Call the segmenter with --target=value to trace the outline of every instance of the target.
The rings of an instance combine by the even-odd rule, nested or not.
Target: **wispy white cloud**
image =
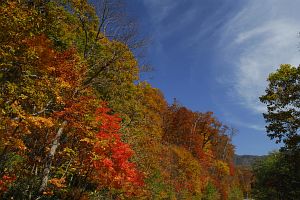
[[[262,95],[267,85],[266,79],[269,73],[276,70],[280,64],[289,63],[295,65],[300,64],[300,54],[298,46],[300,39],[297,34],[300,30],[300,22],[299,24],[300,13],[294,7],[300,7],[300,1],[263,0],[263,4],[261,0],[252,0],[230,20],[226,23],[220,44],[226,59],[231,64],[233,73],[228,76],[231,79],[225,84],[230,84],[233,90],[231,93],[242,105],[249,108],[254,112],[265,112],[265,106],[259,103],[258,97]]]
[[[300,22],[299,24],[300,13],[298,9],[300,6],[300,1],[296,0],[288,0],[284,1],[280,0],[245,0],[243,4],[238,12],[230,18],[224,16],[229,4],[233,4],[234,0],[228,1],[215,9],[207,15],[202,15],[205,11],[203,5],[197,1],[188,1],[191,5],[186,8],[182,9],[182,1],[166,0],[143,0],[148,10],[151,21],[154,25],[155,31],[153,36],[156,42],[156,52],[163,52],[169,48],[164,41],[172,36],[177,35],[179,40],[174,40],[180,49],[188,49],[196,60],[197,55],[193,55],[203,48],[202,42],[206,40],[208,36],[215,34],[220,35],[220,42],[217,48],[225,60],[224,65],[230,65],[230,67],[225,69],[220,68],[219,71],[224,71],[225,77],[218,77],[221,83],[227,85],[229,93],[235,101],[255,112],[260,113],[265,111],[265,106],[259,102],[258,97],[262,95],[267,85],[266,79],[269,73],[277,69],[280,64],[287,63],[298,65],[300,62],[300,54],[298,46],[300,39],[297,34],[300,32]],[[192,77],[197,77],[197,73]],[[200,61],[194,62],[201,63]]]
[[[155,29],[154,34],[156,43],[180,33],[185,32],[185,34],[191,34],[191,31],[185,31],[191,29],[196,25],[193,23],[193,27],[189,27],[197,18],[197,17],[201,11],[201,7],[197,6],[191,6],[195,4],[195,2],[190,0],[188,1],[189,5],[185,8],[181,8],[185,1],[179,0],[143,0],[144,4],[148,10],[151,22]],[[182,41],[186,41],[186,35],[182,39]]]
[[[168,16],[172,10],[177,4],[176,1],[170,0],[143,0],[143,1],[146,6],[150,11],[151,16],[150,16],[153,23],[158,24]]]
[[[249,129],[253,131],[265,132],[266,131],[264,122],[260,120],[257,120],[258,117],[257,116],[253,118],[254,117],[249,117],[249,113],[243,113],[243,115],[239,114],[238,115],[234,112],[231,111],[233,110],[228,110],[227,108],[220,106],[219,110],[222,114],[223,119],[225,120],[227,124],[230,124],[230,126],[237,127],[244,129],[244,128]],[[248,120],[245,120],[245,117],[246,115]]]
[[[155,27],[159,32],[161,38],[165,38],[171,35],[181,33],[185,35],[180,39],[186,43],[196,43],[204,39],[203,37],[206,33],[211,32],[217,32],[216,28],[217,29],[220,24],[226,17],[229,6],[228,0],[218,0],[222,2],[217,5],[219,6],[214,5],[208,0],[201,1],[195,0],[143,0],[143,2],[149,13],[148,13],[152,23],[157,27]]]

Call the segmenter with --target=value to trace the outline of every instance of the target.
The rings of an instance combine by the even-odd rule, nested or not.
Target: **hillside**
[[[257,161],[265,158],[266,156],[249,155],[234,155],[234,164],[237,166],[251,166]]]

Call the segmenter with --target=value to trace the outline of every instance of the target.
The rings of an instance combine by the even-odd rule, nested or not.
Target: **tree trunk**
[[[44,191],[47,186],[48,181],[49,177],[50,170],[52,162],[53,159],[57,149],[59,145],[59,141],[61,136],[63,132],[64,127],[67,125],[67,121],[64,121],[61,125],[53,141],[52,142],[51,148],[49,154],[48,154],[44,170],[43,172],[42,181],[39,191],[40,193]]]

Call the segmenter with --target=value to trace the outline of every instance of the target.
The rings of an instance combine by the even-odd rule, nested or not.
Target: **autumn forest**
[[[0,5],[0,193],[0,199],[167,199],[240,200],[245,198],[264,199],[300,199],[299,118],[299,91],[300,69],[289,65],[283,65],[269,77],[269,86],[260,100],[268,106],[268,113],[264,113],[269,137],[285,144],[281,150],[273,153],[253,166],[236,166],[234,162],[235,148],[231,140],[237,132],[234,128],[221,122],[211,111],[203,112],[194,111],[186,107],[176,100],[168,103],[161,91],[140,78],[141,73],[147,73],[148,67],[142,63],[142,50],[148,42],[139,36],[136,25],[122,12],[122,5],[119,1],[109,0],[97,1],[97,6],[86,0],[1,0]]]

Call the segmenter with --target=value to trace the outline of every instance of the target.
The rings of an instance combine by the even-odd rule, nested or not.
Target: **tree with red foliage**
[[[142,174],[138,171],[134,163],[128,160],[133,156],[134,152],[127,143],[122,142],[121,137],[120,131],[121,125],[120,127],[121,118],[118,117],[117,114],[108,114],[111,110],[103,104],[96,112],[96,120],[100,123],[98,132],[95,136],[93,143],[92,141],[93,149],[92,153],[89,158],[93,166],[93,170],[92,177],[98,182],[98,186],[103,189],[104,187],[117,190],[127,196],[136,195],[140,192],[143,185],[143,178]]]

